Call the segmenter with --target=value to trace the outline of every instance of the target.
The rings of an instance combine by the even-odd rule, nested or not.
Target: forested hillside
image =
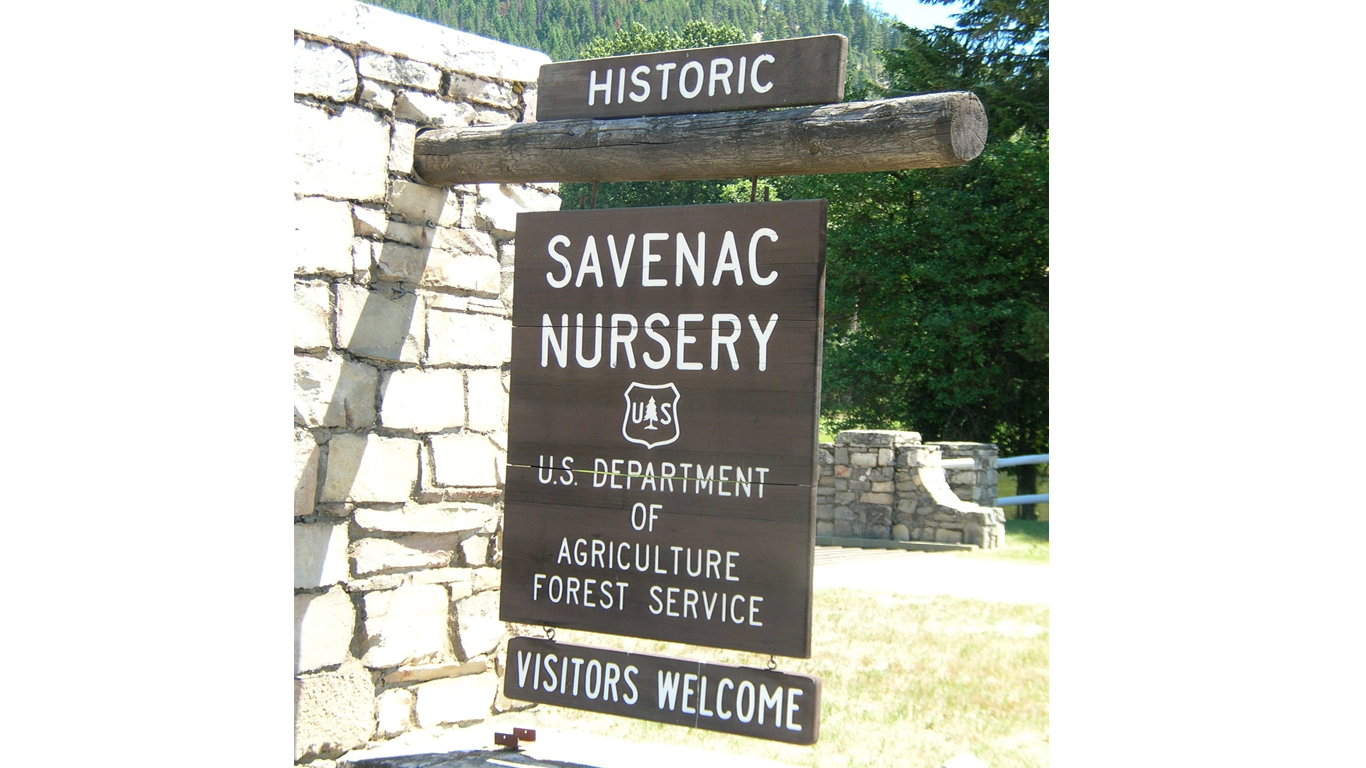
[[[585,46],[595,38],[606,37],[636,21],[652,31],[680,30],[690,21],[699,20],[738,27],[748,34],[759,33],[768,40],[836,32],[849,38],[849,71],[881,81],[882,68],[878,50],[898,47],[900,38],[889,15],[865,5],[864,0],[367,0],[376,5],[443,24],[450,27],[546,52],[557,61],[578,58]]]

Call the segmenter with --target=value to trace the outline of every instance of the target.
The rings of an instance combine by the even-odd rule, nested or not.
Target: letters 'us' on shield
[[[501,620],[809,658],[826,202],[818,201],[521,213],[517,225]]]

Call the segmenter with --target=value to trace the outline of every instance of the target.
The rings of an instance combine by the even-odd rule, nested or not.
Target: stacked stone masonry
[[[985,548],[999,547],[1004,539],[1004,509],[989,505],[995,498],[997,449],[992,445],[972,443],[922,443],[919,433],[882,430],[856,430],[837,433],[834,442],[818,445],[817,536],[976,545]],[[973,469],[951,470],[948,478],[941,462],[944,458],[974,458]]]
[[[547,56],[346,0],[307,0],[295,4],[295,196],[294,289],[295,313],[295,671],[296,761],[330,760],[367,743],[415,729],[473,722],[518,705],[497,693],[509,627],[498,620],[514,230],[518,211],[559,209],[557,186],[467,185],[449,188],[430,187],[413,174],[414,137],[422,128],[534,121],[536,76]]]

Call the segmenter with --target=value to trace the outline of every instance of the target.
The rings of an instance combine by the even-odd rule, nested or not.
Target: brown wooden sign
[[[589,117],[632,117],[650,115],[682,114],[836,103],[843,99],[848,40],[843,35],[823,35],[783,40],[621,56],[547,64],[541,67],[538,84],[538,120],[552,120]]]
[[[818,201],[528,213],[518,215],[501,611],[500,619],[797,657],[809,657],[826,202]]]
[[[510,698],[803,745],[815,744],[818,738],[820,683],[815,677],[560,643],[517,636],[509,641],[503,695]]]

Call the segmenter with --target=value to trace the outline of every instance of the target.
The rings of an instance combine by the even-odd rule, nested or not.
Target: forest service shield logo
[[[675,442],[679,436],[677,404],[681,395],[673,383],[658,385],[646,385],[632,382],[625,391],[626,410],[621,431],[626,440],[643,445],[648,449]]]

